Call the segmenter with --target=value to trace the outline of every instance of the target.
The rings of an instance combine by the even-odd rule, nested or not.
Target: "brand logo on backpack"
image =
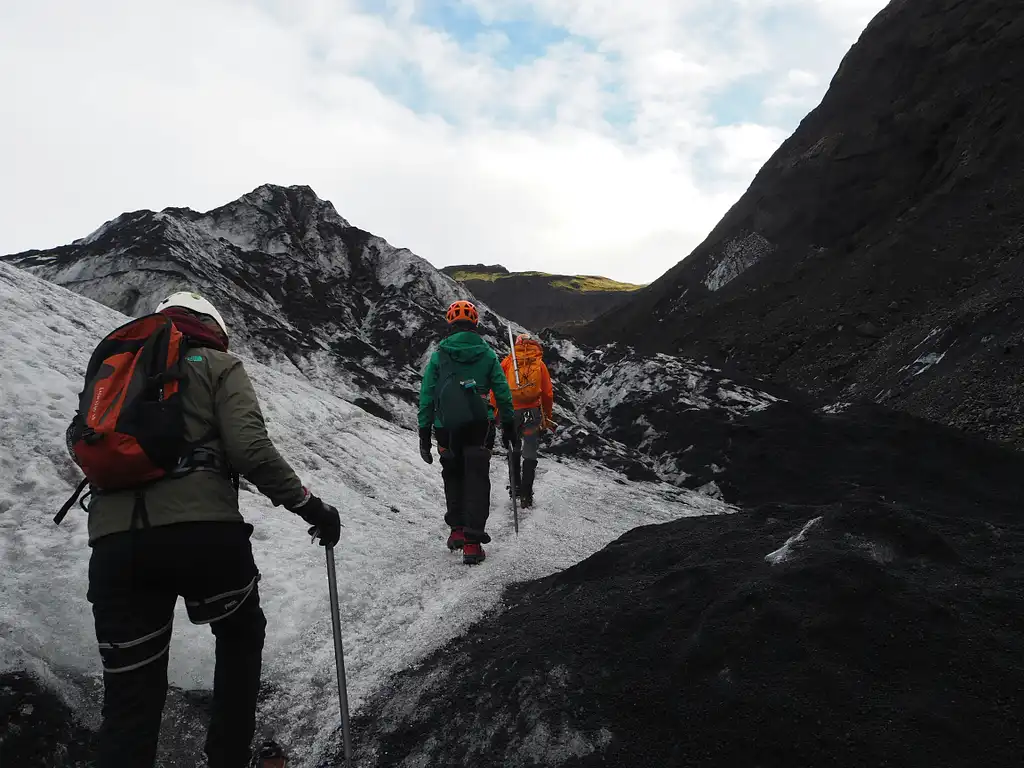
[[[171,471],[189,446],[185,439],[185,429],[181,398],[184,382],[180,368],[184,338],[169,318],[159,313],[136,319],[115,330],[99,343],[90,359],[78,408],[66,435],[69,451],[93,487],[100,490],[119,490],[138,487],[163,477]],[[57,518],[63,518],[69,503]]]

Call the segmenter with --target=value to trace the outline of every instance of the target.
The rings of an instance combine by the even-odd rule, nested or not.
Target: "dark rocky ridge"
[[[1024,199],[1018,191],[1024,180],[1024,107],[1019,96],[1024,82],[1024,16],[1016,0],[894,0],[874,20],[844,60],[820,106],[813,110],[758,174],[748,191],[693,253],[655,283],[577,334],[586,343],[623,340],[643,351],[668,351],[736,366],[750,374],[770,378],[829,400],[870,400],[1024,448],[1024,259]]]
[[[86,716],[89,722],[81,723],[82,713],[76,714],[49,685],[33,674],[22,671],[0,672],[0,766],[17,766],[47,768],[86,768],[94,765],[96,729],[100,720],[99,705]],[[178,768],[195,765],[198,755],[202,755],[212,699],[212,691],[185,691],[171,685],[165,704],[155,768]],[[94,702],[102,702],[102,694],[99,679],[58,671],[59,676],[67,676],[66,683],[89,693]],[[268,689],[261,692],[261,699],[272,692]]]
[[[499,265],[488,266],[480,264],[443,267],[442,272],[456,279],[500,314],[526,327],[537,331],[547,328],[569,332],[621,303],[634,292],[636,286],[627,286],[602,278],[527,272],[511,272]],[[474,279],[472,275],[488,276]]]
[[[771,404],[793,398],[804,401],[799,395],[754,379],[741,383],[715,367],[667,355],[641,355],[631,348],[615,344],[595,349],[582,348],[566,335],[548,331],[540,335],[545,347],[544,357],[556,386],[557,419],[565,418],[565,427],[547,441],[546,454],[589,458],[619,470],[632,480],[662,480],[692,489],[705,488],[715,496],[719,491],[709,484],[717,481],[729,459],[716,449],[731,442],[734,432]]]
[[[25,766],[70,766],[83,764],[90,755],[92,732],[78,724],[70,708],[51,691],[43,687],[35,677],[23,671],[0,672],[0,765]]]
[[[1024,492],[1024,457],[901,414],[867,406],[839,415],[814,415],[795,406],[774,406],[753,417],[747,440],[720,447],[733,460],[721,482],[728,498],[743,503],[744,511],[723,517],[692,518],[634,530],[576,567],[506,592],[506,609],[393,681],[361,714],[357,726],[360,765],[663,766],[931,766],[1016,765],[1024,745],[1024,666],[1024,525],[1018,503]],[[788,557],[766,558],[788,545]]]

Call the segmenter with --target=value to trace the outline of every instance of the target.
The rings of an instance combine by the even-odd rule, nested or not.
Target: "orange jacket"
[[[539,364],[541,380],[541,395],[537,400],[531,403],[516,403],[514,407],[518,410],[540,407],[545,418],[549,420],[552,418],[553,402],[553,388],[548,369],[542,359],[542,346],[534,340],[527,340],[515,344],[515,350],[516,360],[521,369],[526,365]],[[509,383],[510,389],[515,390],[515,371],[511,354],[505,357],[501,364],[503,370]],[[491,399],[493,405],[494,397],[492,393]]]

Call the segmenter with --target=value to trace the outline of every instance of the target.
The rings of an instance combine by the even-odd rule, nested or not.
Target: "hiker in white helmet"
[[[91,485],[88,524],[90,546],[89,590],[104,673],[103,717],[97,741],[97,768],[149,768],[154,762],[167,686],[168,657],[175,603],[181,595],[192,623],[209,624],[217,643],[211,716],[205,747],[209,768],[246,768],[250,761],[266,623],[256,587],[260,578],[249,541],[253,529],[240,514],[237,479],[242,475],[272,501],[303,518],[324,546],[335,546],[340,536],[339,512],[309,492],[270,441],[255,391],[240,360],[228,352],[229,332],[222,316],[205,297],[181,291],[160,302],[156,313],[133,321],[109,335],[93,354],[78,414],[69,431],[69,446]],[[155,379],[164,390],[151,417],[135,418],[133,409],[154,408],[141,393],[154,388],[150,365],[164,363],[175,356],[173,369]],[[96,435],[112,421],[94,423],[96,411],[113,411],[117,441]],[[130,461],[116,454],[131,445]],[[172,452],[170,464],[152,458]],[[145,466],[149,475],[133,477],[139,466]],[[109,389],[121,386],[124,395],[110,396]]]

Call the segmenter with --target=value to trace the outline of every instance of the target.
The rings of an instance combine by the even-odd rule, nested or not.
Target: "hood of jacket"
[[[479,334],[468,331],[461,331],[449,335],[440,342],[439,348],[445,351],[456,362],[462,364],[471,364],[490,351],[490,348],[486,342]]]
[[[228,341],[226,336],[206,323],[190,311],[175,307],[170,307],[160,312],[169,317],[180,332],[195,345],[212,348],[222,352],[228,352]]]

